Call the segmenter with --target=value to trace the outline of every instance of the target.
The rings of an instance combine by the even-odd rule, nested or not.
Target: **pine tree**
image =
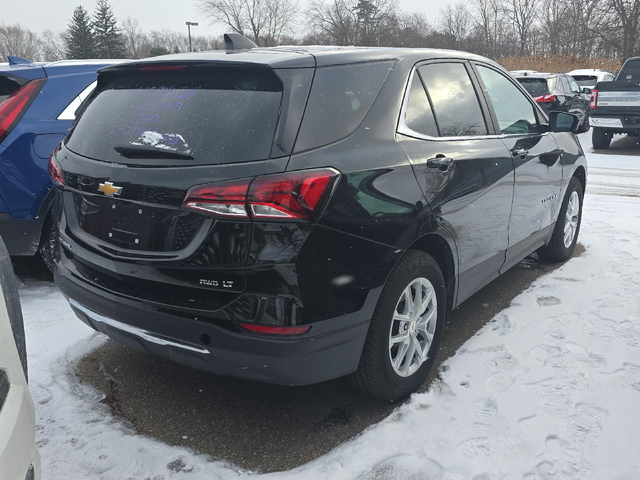
[[[107,0],[97,0],[96,9],[93,16],[92,26],[95,33],[96,43],[96,57],[113,59],[118,58],[123,58],[125,55],[125,46],[121,31],[117,26],[117,22],[111,6]]]
[[[64,34],[65,48],[66,57],[70,59],[82,59],[93,58],[95,55],[95,37],[92,29],[90,17],[88,13],[81,5],[74,9],[73,16]]]

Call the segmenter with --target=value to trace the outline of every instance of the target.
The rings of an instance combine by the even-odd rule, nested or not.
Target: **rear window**
[[[549,88],[546,79],[540,78],[518,78],[518,80],[522,85],[529,93],[533,97],[540,96],[549,93]]]
[[[572,76],[575,81],[579,86],[583,87],[587,87],[594,86],[597,82],[597,77],[595,76],[583,75],[574,75],[576,76]]]
[[[22,85],[18,81],[10,77],[6,76],[0,75],[0,102],[1,102],[18,89]]]
[[[312,88],[296,145],[296,152],[307,150],[341,140],[351,134],[362,121],[382,87],[393,65],[393,61],[318,68],[315,75]]]
[[[640,61],[628,61],[624,66],[618,77],[618,81],[628,81],[636,83],[640,81]]]
[[[282,96],[282,84],[273,71],[226,67],[202,69],[187,68],[183,71],[166,71],[138,72],[115,76],[102,84],[74,128],[67,142],[67,147],[74,152],[94,159],[124,163],[139,163],[146,164],[172,151],[184,158],[168,162],[174,164],[217,164],[252,161],[269,158],[277,124]],[[130,153],[119,153],[113,148],[135,150],[135,161]]]

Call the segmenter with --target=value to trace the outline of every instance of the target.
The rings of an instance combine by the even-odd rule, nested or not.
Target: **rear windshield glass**
[[[382,87],[394,62],[377,62],[373,63],[318,68],[313,81],[312,89],[295,149],[297,152],[307,150],[334,142],[344,138],[351,134],[362,121]]]
[[[0,75],[0,103],[20,87],[20,83],[15,80],[11,78],[6,76]]]
[[[573,76],[573,78],[579,86],[584,87],[594,86],[597,82],[597,77],[595,76],[581,75],[575,75],[577,76]]]
[[[68,139],[67,147],[78,154],[100,160],[128,163],[149,163],[149,159],[164,158],[172,154],[178,159],[171,162],[186,165],[243,162],[269,158],[278,119],[283,85],[272,71],[222,68],[187,69],[183,71],[155,71],[116,76],[103,85],[87,107]]]
[[[640,61],[629,61],[624,65],[622,70],[619,75],[617,80],[634,82],[635,83],[640,82]]]
[[[519,78],[518,80],[522,85],[529,93],[533,97],[543,95],[549,93],[549,88],[546,79],[540,78]]]

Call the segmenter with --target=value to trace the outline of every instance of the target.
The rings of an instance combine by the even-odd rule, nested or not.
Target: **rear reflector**
[[[593,89],[591,94],[590,101],[590,109],[593,109],[597,108],[598,98],[598,91],[597,89]]]
[[[310,220],[322,207],[331,190],[338,173],[332,169],[320,169],[263,176],[255,178],[194,187],[188,192],[184,204],[185,208],[222,217],[227,217],[263,220],[295,220],[299,219]]]
[[[26,83],[0,103],[0,142],[2,142],[10,133],[15,126],[20,120],[39,92],[47,79],[32,80]]]
[[[244,329],[252,332],[259,333],[275,335],[299,335],[305,333],[309,331],[311,327],[309,326],[298,326],[288,327],[274,326],[253,324],[243,323],[238,323],[239,326]]]

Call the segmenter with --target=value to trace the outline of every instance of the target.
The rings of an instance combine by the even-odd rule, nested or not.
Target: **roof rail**
[[[225,50],[236,50],[257,48],[257,45],[252,41],[240,34],[236,33],[224,33]]]
[[[33,63],[32,61],[20,57],[8,55],[9,66],[10,65],[24,65]]]

